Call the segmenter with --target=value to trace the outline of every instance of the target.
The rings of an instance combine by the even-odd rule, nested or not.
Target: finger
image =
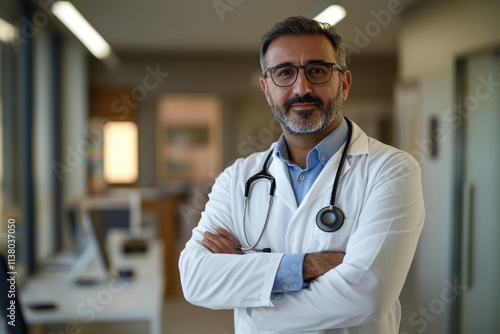
[[[235,254],[240,254],[240,255],[244,254],[244,252],[236,248],[237,245],[241,245],[241,244],[237,238],[233,236],[230,232],[225,229],[221,227],[220,226],[217,230],[219,234],[230,241],[234,246]]]
[[[202,241],[203,246],[209,250],[213,253],[223,253],[219,246],[207,238],[204,238]]]
[[[244,254],[243,251],[237,249],[237,245],[241,245],[240,244],[239,240],[230,233],[230,232],[223,228],[220,227],[216,229],[218,230],[220,236],[225,239],[224,242],[227,246],[231,248],[231,253],[238,254]],[[228,244],[226,240],[230,242]]]
[[[220,235],[226,239],[227,239],[234,244],[232,245],[236,245],[240,244],[239,240],[235,237],[228,231],[226,229],[222,228],[219,227],[217,230],[219,234]]]
[[[216,235],[209,232],[205,232],[204,237],[219,249],[215,249],[216,254],[217,253],[236,254],[236,251],[234,243],[233,243],[229,240],[219,235]]]

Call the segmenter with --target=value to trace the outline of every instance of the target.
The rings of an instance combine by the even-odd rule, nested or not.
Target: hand
[[[322,253],[306,254],[304,259],[303,270],[303,278],[305,282],[309,281],[315,278],[324,274],[338,265],[342,263],[345,255],[345,253],[339,252],[326,252]]]
[[[236,249],[236,245],[241,244],[231,233],[224,229],[219,227],[217,230],[218,234],[215,234],[208,231],[204,233],[204,237],[202,243],[205,247],[213,253],[220,254],[243,254],[243,252]]]

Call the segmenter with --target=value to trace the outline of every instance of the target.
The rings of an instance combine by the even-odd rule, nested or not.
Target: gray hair
[[[272,41],[279,37],[289,35],[305,35],[309,34],[326,36],[332,44],[337,54],[338,65],[343,72],[346,68],[346,56],[344,47],[342,43],[342,38],[337,33],[334,27],[326,23],[317,22],[317,21],[300,16],[293,16],[275,24],[275,25],[272,29],[263,35],[260,42],[260,63],[263,72],[266,68],[265,63],[265,54]]]

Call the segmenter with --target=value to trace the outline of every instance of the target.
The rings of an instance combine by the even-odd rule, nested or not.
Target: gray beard
[[[270,96],[270,106],[274,117],[278,120],[285,131],[293,135],[301,135],[316,134],[322,132],[327,128],[335,121],[343,107],[342,94],[342,83],[341,83],[337,92],[337,94],[334,100],[329,100],[326,105],[318,105],[321,111],[319,120],[316,122],[308,121],[312,113],[311,109],[298,112],[298,114],[304,122],[294,122],[288,117],[289,109],[284,111],[285,107],[279,107],[278,108]]]

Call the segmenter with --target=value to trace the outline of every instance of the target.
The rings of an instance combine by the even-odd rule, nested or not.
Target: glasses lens
[[[296,78],[297,74],[297,68],[296,68],[292,66],[284,65],[285,66],[280,66],[276,67],[272,70],[271,75],[273,82],[278,86],[288,86],[293,84]]]
[[[320,84],[325,83],[330,80],[332,73],[332,67],[330,64],[322,63],[313,63],[305,66],[305,73],[309,81],[313,83]]]
[[[306,76],[308,80],[312,83],[317,84],[322,84],[327,82],[331,79],[332,73],[332,68],[333,64],[320,62],[318,63],[312,63],[305,66],[301,66],[285,65],[279,66],[272,68],[270,73],[273,81],[277,86],[284,87],[293,85],[297,77],[299,68],[303,68]]]

